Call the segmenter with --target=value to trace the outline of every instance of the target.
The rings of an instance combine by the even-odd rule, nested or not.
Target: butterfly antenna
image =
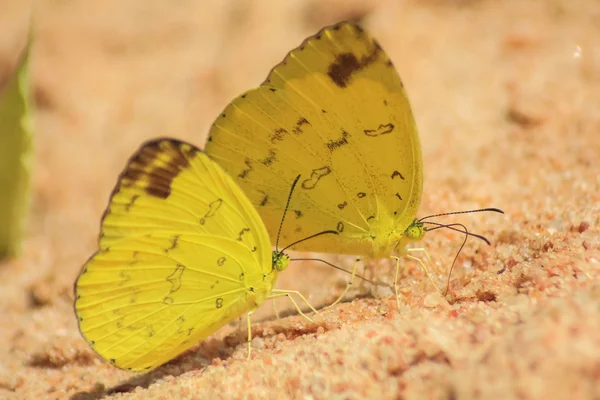
[[[484,239],[489,245],[489,243],[486,238],[484,238],[478,235],[472,234],[470,234],[465,226],[461,224],[453,224],[457,226],[460,226],[465,230],[461,232],[465,233],[464,239],[457,253],[456,254],[452,264],[449,272],[447,281],[446,290],[444,294],[444,297],[448,294],[451,276],[454,266],[457,260],[460,253],[466,244],[469,235],[476,236],[477,236]],[[462,231],[458,229],[455,228],[449,228],[456,231]]]
[[[327,230],[309,236],[292,243],[288,245],[283,249],[280,251],[283,252],[289,248],[297,244],[316,237],[326,234],[339,234],[338,231],[334,230]]]
[[[447,228],[451,230],[465,234],[463,242],[460,247],[454,259],[452,264],[448,275],[446,291],[445,290],[444,296],[448,295],[451,276],[454,266],[457,260],[459,255],[466,244],[468,237],[471,236],[480,239],[489,245],[491,244],[488,239],[481,235],[469,232],[465,225],[459,223],[445,224],[441,224],[433,222],[425,221],[426,224],[435,225],[434,228],[427,229],[427,231],[431,231],[442,228]],[[460,226],[462,229],[455,228]]]
[[[489,245],[492,245],[489,241],[485,236],[469,232],[463,224],[456,223],[448,224],[441,224],[429,221],[425,221],[424,224],[436,225],[432,228],[426,228],[427,233],[428,232],[442,228],[447,228],[454,231],[458,232],[463,233],[467,236],[472,236],[477,238],[483,241]],[[454,226],[460,226],[464,228],[464,230],[460,229],[454,228]]]
[[[289,260],[292,261],[318,261],[326,264],[336,269],[347,273],[351,275],[353,273],[343,268],[329,262],[325,260],[317,258],[293,258]],[[354,275],[359,278],[364,280],[365,281],[374,285],[375,285],[373,282],[366,278],[362,277],[362,276],[355,273]]]
[[[280,224],[278,231],[275,248],[278,253],[279,251],[279,240],[281,235],[281,231],[283,226],[290,203],[292,195],[294,191],[296,185],[301,175],[298,175],[293,182],[289,193],[287,201]]]
[[[472,210],[460,211],[444,213],[430,215],[422,218],[418,221],[422,222],[426,219],[443,216],[462,214],[472,213],[483,212],[494,212],[503,214],[505,213],[501,210],[497,208],[483,208],[481,209],[476,209]]]

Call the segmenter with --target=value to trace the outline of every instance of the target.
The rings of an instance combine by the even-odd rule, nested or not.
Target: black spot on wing
[[[217,199],[208,204],[208,210],[204,215],[199,221],[200,225],[204,225],[205,224],[207,219],[210,218],[216,214],[216,213],[222,205],[224,201],[220,198]]]
[[[179,290],[182,284],[181,279],[183,274],[186,269],[186,267],[185,266],[181,264],[177,264],[176,268],[175,269],[170,275],[166,277],[166,280],[171,284],[171,288],[169,294],[173,293]]]
[[[282,128],[278,128],[273,131],[270,136],[270,141],[273,145],[275,142],[276,141],[281,141],[285,138],[283,137],[288,134],[287,130],[286,130]]]
[[[246,166],[237,176],[242,179],[245,179],[248,175],[253,169],[252,162],[253,161],[248,158],[247,157],[244,161],[244,162]]]
[[[130,200],[125,206],[124,208],[126,212],[129,212],[131,207],[133,206],[136,201],[140,196],[139,194],[136,194],[132,196]]]
[[[277,159],[276,157],[276,153],[274,149],[269,149],[269,155],[263,159],[260,160],[261,164],[268,166],[272,165]]]
[[[169,253],[169,251],[176,249],[178,246],[179,235],[176,235],[172,237],[171,242],[171,246],[163,251],[165,251],[165,253]]]
[[[119,191],[121,187],[129,187],[138,186],[144,189],[148,195],[165,199],[170,196],[172,183],[175,178],[180,174],[182,170],[189,167],[189,161],[194,158],[199,150],[191,144],[171,139],[156,139],[143,144],[138,150],[129,160],[125,169],[121,174],[119,178],[119,183],[113,191],[111,197]]]
[[[405,179],[401,173],[399,171],[395,170],[394,170],[391,176],[392,179],[396,178],[397,177],[398,177],[403,180],[405,180]]]
[[[306,125],[311,125],[309,121],[306,118],[302,117],[296,122],[296,123],[295,127],[292,130],[293,133],[297,135],[303,133],[303,126]]]
[[[269,198],[268,194],[264,194],[264,196],[261,200],[259,204],[261,206],[266,206],[268,204]]]
[[[376,61],[381,53],[381,49],[375,42],[373,47],[369,54],[364,55],[359,58],[353,53],[342,53],[337,55],[334,62],[329,65],[327,74],[334,84],[341,88],[345,88],[350,84],[353,75]]]
[[[243,241],[243,237],[245,233],[250,232],[250,229],[248,228],[244,228],[239,232],[238,236],[237,241],[241,242]]]
[[[343,146],[348,144],[348,139],[350,138],[350,134],[344,130],[342,130],[342,134],[340,138],[339,139],[335,139],[329,140],[326,144],[327,147],[329,151],[333,151]]]
[[[395,126],[391,123],[387,123],[389,124],[381,124],[375,129],[365,129],[364,131],[365,135],[371,137],[375,137],[386,134],[390,133],[394,130]]]
[[[310,177],[302,182],[302,189],[313,189],[317,184],[323,177],[328,175],[331,173],[331,169],[326,166],[319,168],[313,170]]]

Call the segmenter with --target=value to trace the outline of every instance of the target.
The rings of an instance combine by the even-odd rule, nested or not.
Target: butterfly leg
[[[356,267],[357,263],[361,260],[357,258],[354,263],[352,270],[351,278],[346,286],[346,287],[342,293],[334,303],[333,303],[328,307],[332,307],[337,304],[342,300],[349,289],[352,286],[354,279],[356,271]]]
[[[425,248],[406,248],[408,249],[404,249],[408,252],[414,253],[417,252],[422,252],[425,256],[429,265],[433,265],[432,260],[429,254],[426,250]]]
[[[272,304],[273,310],[275,314],[277,320],[281,319],[280,318],[279,312],[277,307],[275,301],[272,301]]]
[[[247,360],[251,360],[251,342],[252,338],[251,327],[251,317],[254,312],[255,312],[256,308],[247,313],[247,330],[248,334],[247,343]]]
[[[395,256],[390,257],[396,260],[396,264],[394,280],[394,288],[397,302],[398,310],[400,309],[400,302],[398,290],[398,278],[400,266],[400,258]]]
[[[314,313],[318,314],[318,312],[307,300],[301,293],[297,291],[273,289],[271,293],[267,299],[273,299],[281,297],[287,297],[291,300],[299,314],[313,323],[313,320],[309,317],[302,311],[297,303],[291,295],[294,294],[298,295],[311,309]]]
[[[443,293],[436,283],[433,277],[430,273],[427,267],[423,261],[419,258],[411,255],[410,254],[406,254],[405,256],[418,262],[421,266],[430,281],[439,293]],[[407,249],[407,252],[414,251],[418,251],[423,249]]]

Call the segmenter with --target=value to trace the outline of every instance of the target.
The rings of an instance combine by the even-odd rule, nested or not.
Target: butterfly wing
[[[205,339],[221,327],[259,305],[270,290],[265,290],[261,299],[258,286],[263,286],[258,264],[252,264],[253,255],[247,248],[228,239],[196,234],[181,234],[175,243],[171,235],[155,235],[128,237],[95,254],[86,264],[77,282],[75,307],[81,332],[96,352],[120,368],[132,370],[147,370],[155,368]],[[249,289],[256,286],[256,295],[249,296]]]
[[[290,207],[295,220],[284,225],[281,237],[288,243],[322,230],[336,229],[340,235],[326,235],[299,245],[295,249],[316,251],[378,255],[389,252],[415,217],[421,199],[422,183],[422,162],[417,131],[408,100],[400,79],[389,58],[373,38],[355,24],[343,23],[324,29],[287,55],[283,62],[274,68],[261,86],[235,99],[212,125],[206,149],[207,154],[232,175],[258,209],[274,240],[276,236],[282,209],[285,205],[290,183],[298,174],[303,175]]]
[[[203,153],[189,144],[172,140],[157,140],[145,143],[129,161],[113,193],[103,220],[99,249],[84,266],[75,284],[75,309],[82,334],[99,354],[121,368],[141,370],[154,368],[196,344],[230,321],[261,304],[272,289],[276,274],[272,274],[270,244],[267,232],[257,212],[233,180]]]
[[[147,142],[130,158],[111,196],[109,205],[102,218],[100,245],[102,249],[125,237],[161,233],[175,235],[186,232],[204,234],[236,239],[254,252],[258,265],[269,259],[265,267],[270,272],[271,250],[264,225],[254,207],[235,182],[200,150],[190,144],[172,139],[156,139]]]

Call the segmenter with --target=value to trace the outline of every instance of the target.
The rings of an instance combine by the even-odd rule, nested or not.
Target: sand
[[[386,398],[411,399],[600,399],[600,141],[600,88],[599,3],[594,0],[502,1],[467,0],[389,1],[127,1],[80,2],[40,0],[32,64],[33,93],[37,110],[33,200],[22,257],[0,263],[0,399],[193,399],[258,398],[337,399]],[[72,308],[72,285],[82,264],[94,249],[101,215],[118,172],[143,139],[168,135],[203,145],[210,123],[234,96],[260,83],[286,52],[326,24],[359,15],[394,60],[410,96],[422,140],[426,181],[419,215],[489,206],[502,207],[506,215],[480,214],[449,218],[488,238],[492,246],[470,239],[456,262],[448,296],[438,295],[416,262],[403,260],[401,308],[392,297],[352,291],[346,302],[319,312],[312,323],[297,315],[284,299],[277,304],[290,315],[277,320],[268,304],[253,323],[253,358],[247,362],[243,330],[232,324],[178,358],[148,374],[136,375],[116,369],[98,358],[80,336]],[[279,287],[301,290],[316,307],[328,304],[341,292],[348,276],[314,264],[299,264],[282,273]],[[0,77],[4,77],[15,63],[27,29],[27,3],[11,0],[0,5]],[[443,283],[463,236],[439,230],[423,239]],[[384,260],[370,274],[389,281],[393,264]],[[352,257],[332,258],[347,266]]]

